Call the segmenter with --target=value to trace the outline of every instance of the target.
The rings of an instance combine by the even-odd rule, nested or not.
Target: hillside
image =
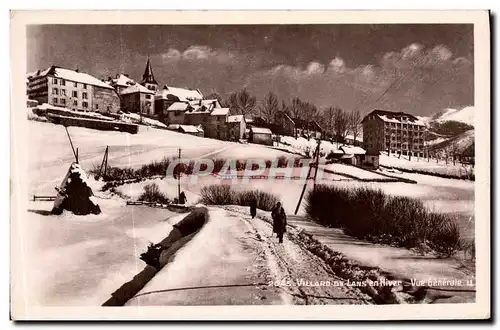
[[[462,109],[455,109],[449,108],[437,113],[433,116],[431,116],[431,121],[436,121],[442,123],[442,122],[451,121],[459,122],[474,126],[474,115],[475,107],[469,106]]]

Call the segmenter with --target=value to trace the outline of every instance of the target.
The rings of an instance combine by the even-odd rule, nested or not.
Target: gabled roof
[[[251,127],[250,130],[252,133],[263,134],[272,134],[272,132],[271,130],[267,128],[257,127]]]
[[[245,121],[244,115],[231,115],[233,116],[228,116],[227,121],[229,123],[233,123]]]
[[[180,101],[185,102],[196,100],[202,100],[203,96],[199,90],[192,90],[174,87],[169,86],[165,85],[163,89],[157,93],[157,98],[165,99],[169,99],[168,95],[172,96],[169,98],[172,99],[172,97],[176,98]]]
[[[229,108],[215,108],[211,113],[212,116],[224,116],[228,115],[229,111]]]
[[[48,75],[52,75],[56,78],[64,79],[70,81],[77,82],[89,85],[110,89],[114,89],[111,86],[96,78],[86,73],[79,72],[54,66],[49,67],[49,68],[42,71],[38,71],[35,73],[31,73],[28,78],[33,78],[42,77]]]
[[[120,92],[120,96],[121,95],[136,93],[142,93],[155,95],[155,92],[150,90],[143,86],[139,84],[135,84],[127,88]]]
[[[339,149],[343,151],[346,154],[353,154],[351,155],[358,154],[366,154],[366,150],[360,147],[354,146],[340,146]]]
[[[184,102],[173,102],[175,103],[171,104],[167,110],[168,111],[186,111],[189,106],[189,104]]]
[[[122,74],[121,74],[117,76],[117,78],[111,80],[111,83],[118,86],[125,87],[130,86],[135,84],[134,80]]]
[[[207,107],[214,108],[221,108],[221,106],[217,99],[201,99],[197,100],[187,101],[192,106],[196,108],[196,107],[204,105]]]

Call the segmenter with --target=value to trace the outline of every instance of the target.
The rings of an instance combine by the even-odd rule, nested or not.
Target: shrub
[[[226,205],[233,204],[233,198],[230,186],[226,185],[210,185],[202,188],[200,192],[201,196],[201,203],[209,205]]]
[[[279,200],[277,196],[260,190],[255,190],[235,191],[228,185],[210,185],[202,188],[201,191],[201,203],[209,205],[234,205],[249,206],[253,200],[257,200],[257,208],[270,212]]]
[[[345,189],[332,186],[318,185],[315,190],[309,192],[306,197],[306,211],[309,217],[314,221],[325,226],[340,228],[347,234],[355,237],[406,248],[418,248],[426,244],[440,256],[449,257],[456,253],[461,247],[460,233],[458,226],[452,217],[446,214],[433,213],[428,210],[420,200],[407,197],[396,197],[387,195],[381,191],[368,188]]]
[[[169,199],[160,191],[157,184],[153,183],[144,186],[144,192],[139,196],[138,201],[152,202],[165,204],[169,203]]]

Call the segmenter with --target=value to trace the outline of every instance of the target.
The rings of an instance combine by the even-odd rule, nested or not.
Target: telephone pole
[[[180,183],[181,169],[180,165],[181,153],[181,148],[178,149],[179,155],[179,164],[178,181],[178,204],[180,201]]]

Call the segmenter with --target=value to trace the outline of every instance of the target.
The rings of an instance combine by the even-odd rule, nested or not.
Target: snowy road
[[[284,244],[279,244],[276,237],[272,237],[270,224],[258,218],[252,220],[244,208],[232,207],[233,211],[210,207],[210,220],[199,233],[178,252],[174,260],[160,271],[138,294],[126,304],[130,306],[201,305],[310,304],[368,304],[371,300],[356,289],[344,286],[316,285],[313,283],[343,281],[331,273],[322,261],[305,250],[295,242],[285,238]]]

